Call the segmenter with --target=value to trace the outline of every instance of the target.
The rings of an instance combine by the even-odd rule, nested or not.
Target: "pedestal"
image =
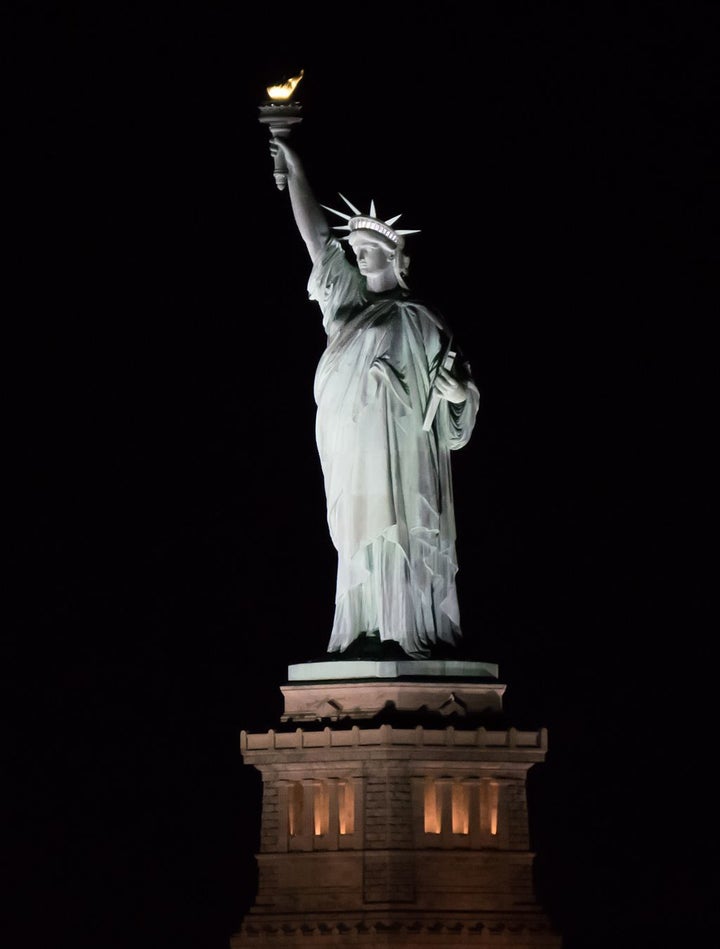
[[[511,949],[559,949],[561,942],[534,897],[525,785],[528,770],[546,757],[547,733],[486,726],[501,708],[504,689],[492,664],[438,665],[413,661],[390,670],[361,660],[357,665],[320,662],[291,668],[282,690],[286,704],[279,727],[262,734],[241,733],[242,759],[263,774],[263,803],[257,898],[230,947],[298,947],[501,947]],[[341,664],[343,678],[332,678]]]
[[[372,718],[383,712],[395,712],[414,715],[436,713],[446,717],[456,714],[464,716],[501,711],[505,685],[497,682],[498,668],[496,664],[473,661],[441,660],[337,660],[293,665],[288,668],[288,684],[281,687],[284,698],[283,721],[313,721],[324,719],[335,721],[345,718],[356,720]]]

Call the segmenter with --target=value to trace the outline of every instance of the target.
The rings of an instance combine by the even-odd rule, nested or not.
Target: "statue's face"
[[[380,274],[393,269],[394,251],[389,249],[385,243],[378,240],[372,231],[365,231],[357,230],[351,235],[350,242],[356,256],[358,269],[365,276]]]

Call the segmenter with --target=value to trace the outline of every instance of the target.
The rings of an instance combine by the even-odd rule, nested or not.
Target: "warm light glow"
[[[440,808],[438,796],[438,789],[434,780],[430,778],[426,778],[425,783],[424,806],[424,832],[430,834],[440,834],[441,830],[441,821]]]
[[[316,836],[322,836],[328,834],[329,824],[329,790],[326,782],[322,781],[315,784],[314,791],[314,832]]]
[[[302,828],[303,804],[303,788],[301,782],[294,782],[289,790],[288,803],[288,825],[289,835],[292,837],[298,836],[301,832]]]
[[[498,819],[499,785],[497,781],[487,779],[483,779],[480,783],[480,817],[481,829],[487,833],[488,832],[493,836],[497,835]]]
[[[489,788],[490,808],[490,832],[493,836],[498,834],[498,811],[499,789],[499,783],[492,781]]]
[[[459,781],[454,781],[452,785],[452,832],[455,834],[463,834],[467,835],[469,832],[469,787]]]
[[[269,98],[274,101],[288,101],[292,96],[296,87],[304,75],[304,69],[301,69],[300,74],[280,84],[267,87],[267,93]]]
[[[355,810],[354,789],[351,782],[342,781],[338,785],[338,808],[339,830],[340,835],[353,834],[355,829],[354,824]]]

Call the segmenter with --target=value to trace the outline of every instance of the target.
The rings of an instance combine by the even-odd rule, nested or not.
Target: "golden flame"
[[[294,92],[296,87],[304,75],[304,69],[301,69],[300,74],[280,84],[267,87],[267,93],[270,99],[274,101],[282,101],[289,100]]]

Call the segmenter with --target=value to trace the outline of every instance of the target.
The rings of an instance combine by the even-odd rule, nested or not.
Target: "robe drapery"
[[[395,640],[411,658],[428,657],[436,644],[456,645],[461,635],[455,579],[457,566],[450,452],[468,443],[480,403],[478,389],[467,375],[468,399],[459,406],[442,399],[431,429],[423,432],[422,421],[432,382],[450,338],[442,318],[401,289],[376,294],[367,289],[366,280],[348,260],[339,241],[332,237],[313,267],[308,284],[309,297],[319,303],[328,340],[315,375],[316,437],[324,477],[329,531],[338,556],[334,622],[328,652],[343,652],[360,634],[377,632],[382,641]]]

